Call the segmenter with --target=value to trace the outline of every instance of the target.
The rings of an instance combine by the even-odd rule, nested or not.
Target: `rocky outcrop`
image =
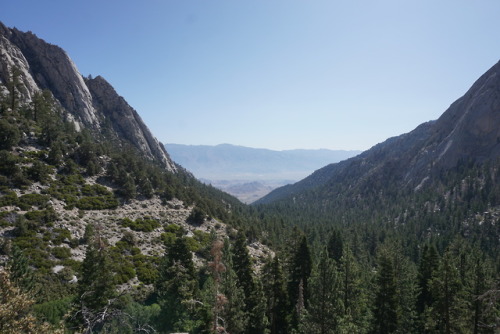
[[[13,73],[13,69],[16,68],[19,72],[19,84],[17,88],[21,91],[21,95],[24,96],[27,101],[31,101],[35,93],[40,90],[30,73],[30,67],[26,59],[19,48],[13,44],[2,34],[0,34],[0,83],[7,84],[11,79],[8,74]]]
[[[97,115],[92,103],[92,97],[81,75],[78,71],[75,65],[66,53],[60,47],[47,43],[30,32],[26,33],[20,31],[14,28],[10,30],[4,26],[0,30],[2,33],[2,39],[9,41],[11,45],[18,49],[26,60],[29,67],[29,75],[37,85],[37,89],[46,89],[51,91],[54,96],[68,112],[70,112],[83,126],[95,128],[99,128],[99,123]],[[23,78],[28,77],[27,73]]]
[[[94,105],[100,114],[110,121],[112,127],[119,137],[124,138],[135,146],[149,158],[161,161],[169,170],[174,171],[175,167],[163,146],[151,133],[138,114],[125,100],[123,97],[119,96],[111,85],[103,77],[99,76],[93,79],[87,79],[86,82],[93,97]]]
[[[6,84],[10,81],[14,68],[19,73],[18,78],[20,82],[17,88],[21,100],[25,103],[31,102],[34,94],[41,90],[49,90],[58,102],[68,112],[68,118],[74,121],[77,131],[84,127],[99,133],[104,127],[111,128],[113,134],[119,141],[131,144],[137,148],[147,158],[156,160],[165,166],[168,171],[176,171],[175,165],[171,160],[162,144],[153,136],[136,111],[120,96],[116,92],[111,85],[100,76],[94,79],[84,79],[73,62],[62,48],[49,44],[30,32],[25,33],[14,28],[10,29],[0,23],[0,83]]]

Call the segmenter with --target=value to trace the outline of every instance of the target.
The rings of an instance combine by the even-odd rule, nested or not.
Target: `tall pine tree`
[[[342,303],[340,292],[340,282],[334,258],[330,258],[326,248],[321,253],[318,263],[314,267],[309,283],[310,295],[310,300],[307,314],[305,324],[308,332],[322,334],[338,333],[339,329],[339,321],[343,314]]]

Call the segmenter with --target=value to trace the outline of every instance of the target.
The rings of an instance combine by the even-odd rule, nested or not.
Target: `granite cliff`
[[[162,144],[153,136],[136,111],[120,96],[116,92],[110,84],[100,76],[93,79],[83,77],[79,72],[76,66],[63,49],[44,41],[31,32],[22,32],[14,28],[9,28],[0,23],[0,83],[4,84],[12,81],[14,73],[16,77],[16,91],[19,100],[25,103],[32,101],[35,93],[44,90],[48,90],[66,112],[66,117],[72,120],[77,130],[85,128],[100,134],[103,128],[107,126],[107,133],[124,145],[133,145],[146,157],[157,161],[164,165],[166,169],[175,172],[176,168]]]

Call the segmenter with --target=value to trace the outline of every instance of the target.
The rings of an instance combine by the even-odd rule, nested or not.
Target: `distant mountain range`
[[[362,151],[354,151],[319,149],[315,150],[300,149],[279,151],[223,144],[214,146],[198,145],[166,144],[166,148],[173,160],[191,172],[198,178],[206,183],[209,183],[237,197],[244,202],[250,203],[266,194],[276,187],[295,182],[309,175],[316,170],[328,164],[341,161],[359,154]]]

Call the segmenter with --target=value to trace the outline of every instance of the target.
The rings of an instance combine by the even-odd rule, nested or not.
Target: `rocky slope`
[[[294,184],[277,189],[257,202],[260,203],[270,203],[278,200],[291,199],[313,189],[319,194],[328,194],[333,185],[344,184],[353,194],[378,185],[382,188],[383,184],[396,184],[401,188],[417,190],[442,172],[456,167],[462,163],[480,163],[494,160],[500,156],[500,63],[497,63],[476,81],[466,94],[451,105],[438,120],[425,123],[408,133],[387,140],[355,157],[339,163],[329,165],[317,171],[310,176]]]
[[[87,226],[92,225],[99,229],[99,235],[116,256],[113,265],[118,277],[124,268],[130,273],[119,279],[125,284],[151,283],[151,275],[140,275],[150,269],[154,272],[157,260],[165,251],[165,236],[173,238],[187,237],[198,265],[207,261],[212,233],[222,237],[234,236],[237,231],[229,225],[233,221],[232,210],[241,211],[243,206],[237,199],[199,182],[188,172],[174,163],[163,146],[151,133],[138,114],[114,89],[103,77],[83,78],[72,61],[61,48],[47,43],[32,34],[5,27],[0,23],[0,266],[4,266],[13,244],[29,254],[30,264],[41,271],[58,273],[62,270],[76,273],[85,254],[86,244],[84,235]],[[247,248],[254,258],[257,266],[273,252],[269,248],[256,241]],[[37,102],[43,100],[44,112],[37,115]],[[130,244],[123,249],[124,242]]]
[[[0,23],[0,83],[6,84],[13,81],[13,74],[16,73],[16,89],[20,100],[26,103],[32,100],[35,93],[44,90],[50,91],[55,98],[66,111],[68,117],[72,119],[77,129],[87,128],[96,131],[109,125],[112,134],[123,142],[136,147],[147,157],[161,162],[168,170],[175,171],[176,168],[165,149],[150,132],[134,109],[128,105],[102,77],[84,79],[68,55],[59,47],[48,43],[39,38],[31,32],[25,33],[14,28],[10,29]]]

